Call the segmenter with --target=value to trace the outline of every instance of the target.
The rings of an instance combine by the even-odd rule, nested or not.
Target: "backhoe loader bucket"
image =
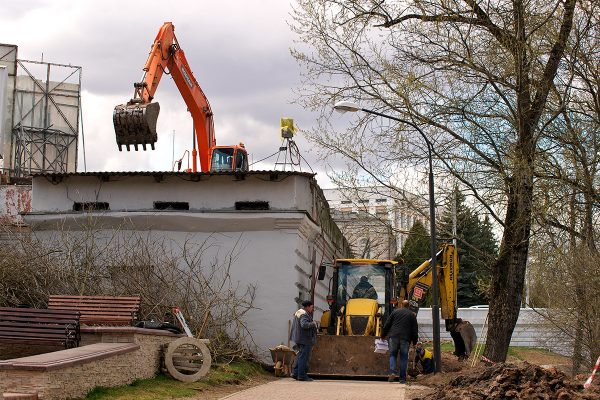
[[[472,350],[475,346],[477,341],[477,336],[474,328],[470,322],[458,319],[457,323],[450,325],[448,330],[454,342],[455,348],[454,354],[460,358],[458,359],[467,359],[470,355]]]
[[[113,113],[113,120],[115,131],[117,144],[121,152],[124,144],[129,152],[131,144],[137,152],[138,145],[142,145],[144,151],[146,149],[146,145],[150,145],[153,151],[157,138],[156,125],[160,108],[159,103],[149,103],[145,104],[131,104],[133,105],[124,104],[116,106]]]
[[[389,366],[389,354],[375,353],[375,337],[371,336],[348,336],[326,335],[318,335],[316,344],[313,349],[310,360],[309,369],[309,375],[313,376],[334,377],[340,377],[387,378]]]

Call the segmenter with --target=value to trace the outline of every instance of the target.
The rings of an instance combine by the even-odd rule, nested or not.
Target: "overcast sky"
[[[292,117],[300,128],[310,128],[316,116],[291,103],[300,80],[300,68],[289,53],[295,38],[287,25],[291,6],[288,0],[144,1],[3,0],[0,16],[0,43],[18,44],[18,58],[26,60],[41,60],[48,62],[82,66],[82,103],[87,165],[87,171],[172,170],[173,132],[175,130],[175,159],[179,158],[186,149],[191,149],[192,121],[171,77],[164,76],[154,98],[162,106],[158,122],[159,139],[155,151],[119,152],[115,142],[112,118],[113,107],[130,99],[133,93],[132,83],[140,79],[150,46],[163,22],[170,21],[175,25],[177,37],[197,80],[208,98],[214,113],[217,144],[226,145],[244,142],[249,150],[251,161],[257,161],[277,151],[280,145],[279,117]],[[310,152],[310,146],[300,135],[296,140],[301,152],[311,165],[322,187],[330,187],[325,171],[325,163]],[[272,169],[275,159],[255,165],[252,169]],[[83,160],[80,153],[78,170],[83,171]]]

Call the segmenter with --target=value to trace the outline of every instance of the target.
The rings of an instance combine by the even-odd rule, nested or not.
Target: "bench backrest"
[[[0,307],[0,342],[16,343],[23,344],[37,344],[62,345],[67,348],[78,346],[80,338],[79,327],[79,312],[72,310],[57,310],[26,308],[12,308]]]
[[[80,312],[81,316],[80,320],[82,324],[91,325],[131,325],[136,318],[140,305],[140,297],[86,296],[74,296],[52,295],[49,298],[48,309],[59,309],[76,310]]]

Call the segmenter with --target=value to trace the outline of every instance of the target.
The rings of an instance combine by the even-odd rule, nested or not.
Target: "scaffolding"
[[[58,173],[75,172],[77,168],[77,160],[81,95],[81,67],[40,61],[17,60],[17,75],[15,79],[13,102],[12,147],[11,174],[16,177],[29,176],[36,173]]]

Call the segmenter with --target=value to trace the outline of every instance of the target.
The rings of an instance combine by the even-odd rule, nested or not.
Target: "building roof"
[[[317,174],[313,173],[294,171],[262,170],[258,171],[236,172],[227,171],[223,172],[195,172],[169,171],[106,171],[84,172],[45,173],[39,173],[33,174],[33,177],[46,177],[50,178],[55,177],[97,176],[153,176],[157,175],[170,176],[196,176],[200,177],[217,176],[264,175],[271,174],[290,176],[296,176],[313,177]]]

